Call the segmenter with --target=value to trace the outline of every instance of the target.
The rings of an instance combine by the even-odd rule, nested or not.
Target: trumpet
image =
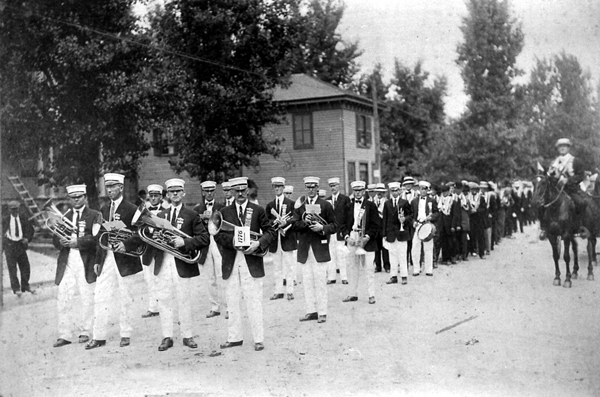
[[[200,259],[201,251],[195,250],[188,253],[183,253],[177,248],[173,246],[173,240],[178,237],[185,238],[193,238],[184,232],[172,226],[168,221],[157,216],[145,208],[139,208],[134,216],[133,221],[138,228],[137,232],[142,241],[187,263],[196,263]]]
[[[224,220],[220,211],[214,210],[208,222],[208,228],[209,234],[214,236],[221,232],[234,232],[236,225]],[[263,249],[259,247],[252,255],[264,257],[268,252],[268,246]],[[258,241],[263,235],[257,232],[250,231],[250,239],[254,241]]]
[[[292,225],[291,224],[284,228],[283,229],[283,225],[289,221],[292,217],[291,211],[290,213],[286,213],[287,208],[287,204],[283,204],[282,207],[282,212],[285,214],[280,216],[274,208],[271,208],[271,214],[276,217],[275,222],[277,226],[276,230],[277,229],[279,233],[284,237],[286,233]]]
[[[127,228],[122,221],[118,220],[119,221],[104,222],[101,227],[106,230],[99,235],[99,245],[105,250],[115,250],[119,244],[128,240],[134,236],[135,232]],[[135,248],[133,251],[119,252],[119,253],[130,256],[139,257],[145,253],[147,247],[145,244]]]
[[[70,240],[73,234],[77,232],[77,228],[72,221],[65,217],[62,213],[54,204],[50,204],[49,207],[50,209],[46,211],[48,217],[46,218],[45,222],[45,226],[48,230],[59,238],[62,239]]]
[[[324,226],[328,224],[328,222],[318,214],[314,213],[304,212],[301,219],[310,225],[320,224]]]

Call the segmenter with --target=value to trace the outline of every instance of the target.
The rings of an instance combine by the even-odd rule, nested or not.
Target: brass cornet
[[[271,208],[271,214],[276,217],[275,223],[276,221],[277,226],[276,230],[284,237],[286,233],[292,225],[291,224],[284,228],[283,229],[283,225],[289,221],[292,217],[292,213],[286,213],[287,208],[287,204],[283,204],[282,209],[283,215],[280,216],[274,208]]]
[[[404,223],[406,218],[405,217],[403,208],[400,208],[398,212],[398,219],[400,223],[400,231],[404,231]]]
[[[328,223],[325,219],[320,216],[319,214],[313,213],[304,212],[301,219],[310,225],[320,224],[323,226],[327,225]]]

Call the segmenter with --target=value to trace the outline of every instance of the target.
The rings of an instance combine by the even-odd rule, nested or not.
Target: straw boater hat
[[[430,188],[431,186],[432,185],[428,182],[424,180],[420,180],[418,184],[420,188]]]
[[[158,193],[162,194],[163,190],[163,188],[161,185],[157,184],[151,184],[147,186],[147,188],[148,194],[153,193]]]
[[[367,187],[366,187],[369,192],[375,191],[375,190],[377,186],[376,184],[368,184]]]
[[[389,184],[388,182],[388,187],[390,190],[395,189],[400,189],[401,185],[401,183],[399,182],[390,182]]]
[[[232,186],[231,188],[231,183],[229,181],[225,181],[223,182],[222,183],[222,188],[224,191],[231,190]]]
[[[181,179],[177,178],[173,178],[166,181],[165,184],[167,191],[174,190],[184,189],[185,183],[185,181]]]
[[[281,186],[285,186],[285,178],[281,177],[275,177],[271,178],[271,184],[274,185]]]
[[[108,186],[110,186],[116,184],[124,184],[124,176],[123,174],[113,173],[108,173],[104,174],[104,184]]]
[[[404,186],[410,185],[414,185],[415,183],[415,182],[414,178],[410,176],[405,176],[407,177],[404,177],[402,184]]]
[[[201,186],[202,190],[207,191],[215,190],[216,188],[216,182],[214,181],[205,181],[201,183]]]
[[[66,189],[68,196],[73,197],[78,197],[86,194],[86,185],[84,184],[81,184],[77,185],[71,185],[66,187]]]

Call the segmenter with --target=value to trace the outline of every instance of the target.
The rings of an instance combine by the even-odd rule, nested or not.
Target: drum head
[[[432,239],[435,233],[435,228],[433,224],[429,223],[424,223],[419,226],[416,231],[417,235],[418,238],[422,241],[428,241]]]

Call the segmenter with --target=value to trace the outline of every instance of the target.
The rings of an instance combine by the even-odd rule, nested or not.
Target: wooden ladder
[[[9,181],[20,196],[27,208],[27,209],[31,216],[29,219],[35,219],[37,223],[40,227],[44,227],[45,222],[43,217],[44,213],[40,209],[31,195],[25,186],[22,182],[19,176],[7,176]]]

